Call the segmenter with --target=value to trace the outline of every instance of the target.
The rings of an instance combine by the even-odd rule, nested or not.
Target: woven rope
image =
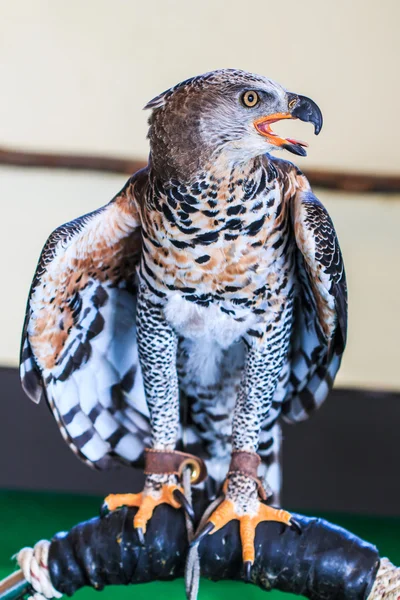
[[[376,576],[374,584],[370,594],[367,600],[400,600],[400,569],[392,564],[388,558],[382,558],[380,562],[380,566]]]
[[[187,600],[197,600],[200,581],[200,560],[197,546],[189,547],[185,568],[185,584]],[[212,513],[222,501],[224,497],[219,497],[212,502],[208,507],[202,517],[196,531],[193,530],[193,525],[186,514],[186,521],[189,545],[192,540],[204,527]],[[192,503],[192,498],[190,484],[190,478],[185,480],[185,476],[184,474],[183,483],[185,495],[189,502]]]
[[[55,589],[52,584],[48,567],[48,558],[50,542],[46,540],[41,540],[35,544],[34,548],[26,547],[20,550],[16,556],[16,559],[26,579],[34,589],[35,593],[29,597],[29,600],[42,600],[54,598],[61,598],[62,594]]]
[[[200,563],[197,546],[194,548],[189,550],[185,568],[185,583],[186,595],[188,600],[196,600],[198,595],[200,579]],[[183,473],[183,485],[185,496],[188,501],[192,506],[191,474],[190,468],[186,468]],[[189,545],[192,541],[194,537],[194,531],[193,524],[189,516],[185,512],[185,519]]]

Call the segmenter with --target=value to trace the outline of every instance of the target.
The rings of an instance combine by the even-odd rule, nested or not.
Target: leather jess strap
[[[198,484],[205,480],[207,476],[207,469],[203,460],[191,454],[178,451],[166,451],[147,448],[145,450],[145,474],[173,474],[181,477],[185,467],[189,466],[191,469],[191,484]]]
[[[260,497],[264,500],[268,497],[261,480],[258,476],[258,468],[261,462],[260,456],[256,453],[244,451],[233,451],[232,453],[228,476],[232,473],[240,473],[253,479],[257,484]]]

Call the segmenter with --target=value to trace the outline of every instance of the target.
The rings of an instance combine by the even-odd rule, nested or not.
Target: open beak
[[[259,133],[267,138],[269,143],[276,146],[281,147],[295,154],[305,157],[307,153],[305,149],[309,145],[302,141],[291,138],[282,138],[273,132],[270,125],[284,119],[299,119],[306,122],[312,122],[314,125],[314,133],[318,135],[322,127],[323,121],[322,114],[316,103],[307,97],[289,93],[288,96],[288,112],[280,113],[276,113],[258,119],[254,121],[254,126]]]

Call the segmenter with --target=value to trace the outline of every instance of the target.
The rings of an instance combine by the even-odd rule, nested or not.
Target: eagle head
[[[219,161],[227,168],[236,164],[246,162],[258,156],[277,149],[285,149],[297,155],[305,156],[307,143],[291,138],[280,138],[272,129],[272,124],[283,119],[298,119],[313,123],[315,134],[319,133],[322,127],[322,114],[316,103],[307,97],[292,93],[268,78],[239,70],[223,69],[197,76],[182,82],[159,95],[148,103],[144,108],[153,110],[149,120],[150,159],[152,167],[162,176],[187,181]]]

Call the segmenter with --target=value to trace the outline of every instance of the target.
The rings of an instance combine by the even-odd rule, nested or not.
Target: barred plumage
[[[245,88],[258,90],[264,113],[283,114],[293,96],[268,79],[237,71],[222,70],[178,85],[149,103],[151,156],[148,168],[134,175],[107,206],[60,228],[51,235],[43,251],[29,296],[21,356],[21,378],[27,394],[37,402],[44,393],[65,439],[82,460],[101,469],[120,461],[141,465],[144,447],[172,448],[180,445],[207,458],[211,477],[218,483],[225,477],[232,447],[260,454],[278,489],[280,477],[273,464],[280,449],[279,416],[291,421],[302,420],[322,403],[333,383],[345,345],[347,315],[346,285],[342,258],[332,221],[296,166],[267,154],[279,145],[300,154],[305,144],[276,137],[267,127],[265,136],[250,126],[237,99]],[[237,500],[241,486],[231,478],[227,493]],[[293,111],[303,120],[301,102],[296,100]],[[261,113],[253,113],[257,123]]]

